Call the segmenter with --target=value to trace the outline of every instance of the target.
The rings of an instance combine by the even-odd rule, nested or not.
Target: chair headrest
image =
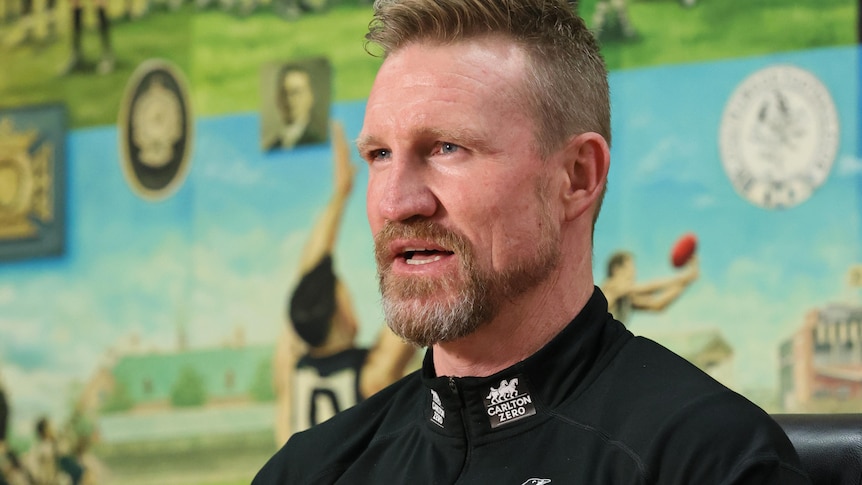
[[[798,453],[803,469],[808,473],[814,485],[827,484],[850,485],[862,485],[862,414],[773,414],[772,416],[784,430]]]

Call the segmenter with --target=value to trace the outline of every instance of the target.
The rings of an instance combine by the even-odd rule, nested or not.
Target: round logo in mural
[[[118,131],[120,139],[121,163],[126,180],[135,192],[148,199],[163,199],[175,192],[182,183],[189,169],[193,132],[193,121],[186,83],[180,71],[172,64],[163,60],[148,60],[141,64],[133,73],[126,87],[118,123]]]
[[[719,138],[719,146],[724,169],[739,195],[758,206],[769,209],[791,208],[807,200],[827,179],[837,153],[839,141],[839,127],[837,113],[833,99],[824,85],[813,73],[795,66],[782,64],[770,66],[753,73],[738,86],[729,99],[722,117]]]

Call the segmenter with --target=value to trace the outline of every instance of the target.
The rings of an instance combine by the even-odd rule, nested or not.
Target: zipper
[[[449,376],[448,381],[449,388],[458,399],[459,407],[459,411],[465,443],[465,453],[463,465],[454,483],[456,483],[463,477],[464,473],[468,466],[471,457],[472,449],[468,425],[468,416],[467,409],[456,382],[454,376]]]

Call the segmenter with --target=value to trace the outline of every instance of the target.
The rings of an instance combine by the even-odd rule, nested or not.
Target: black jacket
[[[252,485],[289,484],[475,484],[479,485],[662,484],[796,484],[811,483],[800,470],[796,453],[783,431],[764,411],[655,342],[633,335],[607,312],[607,301],[597,288],[589,303],[561,333],[533,356],[493,376],[478,378],[436,377],[430,350],[421,369],[330,420],[295,436],[260,470]]]

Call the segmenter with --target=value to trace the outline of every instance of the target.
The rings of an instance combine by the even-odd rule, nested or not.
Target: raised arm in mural
[[[644,282],[637,282],[634,257],[630,252],[620,251],[611,255],[608,261],[606,278],[600,286],[607,298],[610,312],[623,323],[627,323],[633,310],[658,312],[663,310],[680,297],[685,289],[699,277],[699,265],[697,256],[692,256],[676,275],[670,277]]]
[[[402,341],[384,326],[373,348],[367,349],[355,347],[358,324],[349,292],[334,270],[333,251],[348,198],[352,190],[357,167],[350,162],[350,149],[341,126],[334,123],[332,133],[334,191],[332,197],[317,221],[306,244],[299,263],[300,280],[289,299],[289,324],[276,350],[274,375],[278,406],[276,441],[280,446],[294,432],[308,428],[355,404],[403,376],[415,350],[413,346]]]

